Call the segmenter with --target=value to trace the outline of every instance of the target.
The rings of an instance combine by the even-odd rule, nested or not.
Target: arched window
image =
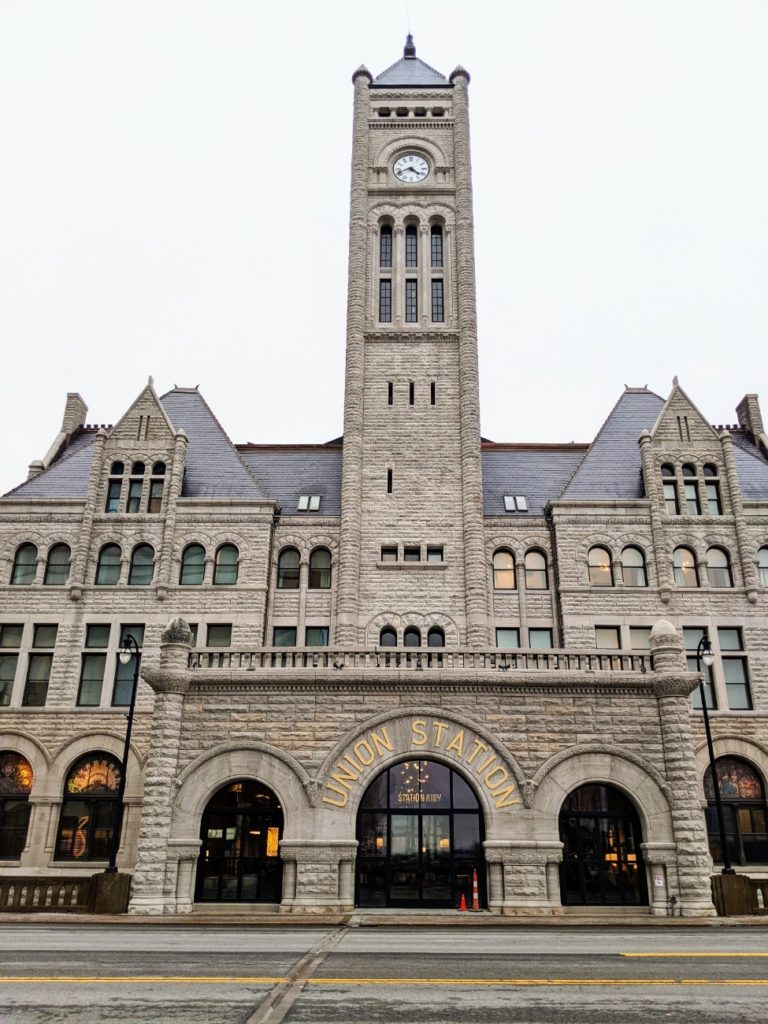
[[[525,558],[525,581],[527,590],[548,590],[547,565],[546,557],[543,552],[534,549],[526,553]]]
[[[439,225],[432,225],[431,230],[431,266],[435,268],[439,268],[443,267],[443,228]]]
[[[613,570],[610,550],[603,547],[597,546],[590,549],[588,553],[588,565],[589,583],[593,586],[610,587],[614,585]]]
[[[622,552],[622,568],[624,585],[628,587],[647,587],[648,583],[644,552],[635,546],[626,546]]]
[[[418,230],[416,224],[408,224],[405,230],[405,265],[409,268],[414,268],[418,266]]]
[[[764,784],[756,770],[743,759],[729,756],[718,757],[715,762],[723,810],[726,840],[731,861],[735,864],[765,864],[768,860],[768,808],[766,804]],[[704,778],[704,789],[708,803],[706,819],[710,850],[713,861],[722,863],[723,857],[711,770],[708,766]]]
[[[310,589],[329,589],[331,585],[331,552],[325,548],[316,548],[311,552],[309,562],[309,578],[308,585]]]
[[[154,571],[154,561],[155,555],[154,548],[148,544],[139,544],[133,550],[130,562],[128,580],[129,585],[146,586],[152,583]]]
[[[379,265],[382,267],[392,267],[392,236],[393,238],[392,226],[388,224],[383,224],[380,229],[379,242]]]
[[[385,627],[381,629],[379,643],[380,647],[397,647],[397,634],[395,629],[391,627]]]
[[[280,553],[277,566],[277,589],[298,589],[300,577],[300,555],[298,550],[294,548],[285,548]]]
[[[682,475],[689,477],[696,477],[696,472],[695,467],[691,464],[683,464],[682,469]]]
[[[239,550],[234,544],[223,544],[217,549],[214,560],[213,581],[214,585],[233,585],[237,582],[238,576]]]
[[[47,558],[44,577],[44,585],[61,585],[66,584],[70,571],[71,548],[66,544],[60,543],[50,548]]]
[[[91,861],[108,859],[113,835],[117,810],[117,793],[120,781],[121,767],[118,761],[106,752],[94,752],[84,756],[73,765],[66,780],[55,853],[55,860]]]
[[[443,630],[439,627],[434,626],[429,629],[427,639],[427,647],[445,647],[445,635]]]
[[[699,578],[695,555],[693,551],[686,547],[679,547],[674,550],[673,557],[674,574],[675,584],[679,587],[683,587],[694,588],[699,586]]]
[[[161,476],[165,475],[166,471],[166,465],[163,461],[158,461],[153,464],[152,471],[152,476]]]
[[[115,476],[119,476],[123,475],[125,470],[123,461],[116,461],[112,463],[110,470],[110,475]]]
[[[495,590],[515,590],[516,584],[515,563],[513,554],[508,549],[498,549],[493,556],[493,585]]]
[[[196,543],[188,544],[182,552],[179,582],[182,585],[200,585],[204,582],[205,562],[205,550],[203,546]]]
[[[759,549],[757,562],[761,585],[768,587],[768,546],[764,546]]]
[[[34,583],[36,574],[38,549],[33,543],[24,543],[16,550],[10,580],[11,585],[26,585]]]
[[[0,861],[19,859],[26,843],[30,811],[29,797],[34,779],[32,767],[24,757],[14,751],[1,751],[0,756]]]
[[[421,633],[418,627],[410,626],[405,629],[404,634],[404,647],[421,647]]]
[[[717,588],[733,588],[733,578],[729,555],[724,549],[717,547],[708,548],[707,555],[708,576],[710,586]]]
[[[106,544],[101,549],[98,556],[95,583],[103,586],[119,584],[121,565],[121,548],[116,544]]]
[[[661,472],[662,476],[671,477],[675,477],[675,470],[673,465],[669,464],[663,464],[661,467]]]
[[[137,461],[133,463],[131,470],[131,475],[138,476],[143,476],[145,472],[145,463],[141,461]]]

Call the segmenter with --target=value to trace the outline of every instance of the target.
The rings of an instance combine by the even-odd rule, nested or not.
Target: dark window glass
[[[227,647],[231,645],[231,636],[232,628],[231,624],[209,624],[207,628],[207,647]]]
[[[164,481],[161,479],[152,479],[149,484],[149,492],[147,509],[148,513],[156,514],[161,511],[164,486]]]
[[[386,562],[398,562],[398,551],[397,547],[383,546],[381,549],[381,561]]]
[[[444,560],[444,550],[442,546],[428,546],[426,553],[427,562],[438,563],[442,563]]]
[[[543,553],[535,550],[526,553],[525,558],[525,568],[526,590],[544,590],[548,589],[547,568],[546,559]]]
[[[29,543],[24,543],[17,550],[15,556],[10,579],[11,585],[28,585],[34,583],[36,573],[38,552],[36,545]]]
[[[131,475],[138,476],[143,476],[145,472],[145,463],[141,461],[137,461],[133,463],[131,470]]]
[[[708,629],[699,627],[683,627],[684,646],[686,651],[686,661],[688,671],[694,673],[698,672],[696,652],[701,639],[708,636]],[[705,665],[702,660],[701,667],[701,672],[704,682],[705,699],[708,709],[716,709],[716,702],[713,681],[712,668]],[[690,694],[693,708],[702,709],[700,688],[698,687]]]
[[[22,704],[26,706],[44,706],[46,702],[53,656],[49,654],[29,654],[27,674]]]
[[[551,628],[529,628],[529,647],[533,649],[553,649],[553,633]]]
[[[696,483],[690,483],[686,482],[684,486],[686,505],[686,509],[689,515],[701,515],[701,510],[698,487]]]
[[[152,469],[152,476],[161,476],[165,475],[166,471],[166,465],[163,461],[159,461],[154,463]]]
[[[418,321],[418,287],[417,280],[413,279],[406,279],[405,286],[405,320],[412,323]]]
[[[666,512],[670,515],[679,515],[679,507],[677,487],[675,483],[670,482],[663,484],[663,493]]]
[[[718,516],[722,515],[722,504],[720,494],[719,484],[715,482],[706,482],[705,488],[707,503],[707,508],[708,514]]]
[[[379,643],[381,647],[397,647],[397,633],[392,627],[384,627],[380,633],[380,639]]]
[[[123,663],[118,656],[116,660],[112,702],[112,706],[129,706],[132,698],[135,675],[137,667],[140,671],[141,652],[133,655],[127,663]],[[142,641],[136,638],[139,643]]]
[[[703,472],[704,476],[714,477],[718,476],[718,472],[717,467],[712,464],[705,464],[703,468]]]
[[[15,679],[18,657],[18,653],[7,653],[7,649],[0,651],[0,706],[8,706],[11,701],[12,693]]]
[[[122,487],[122,480],[109,480],[107,487],[107,494],[105,506],[105,512],[110,513],[115,513],[119,512],[121,491]]]
[[[190,544],[184,550],[182,555],[179,581],[181,585],[202,585],[204,580],[205,564],[205,550],[203,546],[198,544]]]
[[[101,701],[103,683],[106,661],[106,654],[90,653],[82,655],[81,670],[77,702],[78,706],[98,706]]]
[[[661,466],[661,472],[662,476],[674,477],[675,473],[674,467],[670,464],[665,464]]]
[[[416,546],[404,546],[403,559],[406,562],[420,562],[420,547]]]
[[[427,647],[445,647],[445,635],[443,630],[439,627],[431,627],[428,632],[427,639]]]
[[[722,659],[724,680],[725,680],[728,705],[731,710],[751,710],[752,706],[746,658],[729,656]]]
[[[592,547],[588,553],[588,561],[589,579],[590,585],[595,586],[609,587],[613,585],[614,581],[613,576],[613,570],[610,552],[606,548],[600,547]]]
[[[761,585],[768,586],[768,547],[761,547],[758,552],[758,567]]]
[[[431,229],[431,263],[432,267],[439,268],[443,266],[443,234],[442,227],[438,225],[433,225]]]
[[[35,624],[33,632],[33,647],[39,649],[50,649],[55,647],[56,643],[58,627],[57,624],[47,624]]]
[[[695,467],[691,464],[684,464],[682,467],[682,476],[695,477],[696,473]]]
[[[495,590],[514,590],[516,587],[516,579],[514,558],[511,552],[505,549],[502,549],[495,552],[493,556],[493,585]]]
[[[431,284],[432,312],[432,322],[444,322],[444,302],[443,283],[442,279],[432,279]]]
[[[155,553],[153,547],[147,544],[142,544],[133,549],[129,568],[128,585],[146,586],[151,584],[153,578]]]
[[[106,860],[109,855],[118,808],[116,798],[121,772],[120,764],[109,754],[101,752],[86,755],[75,764],[68,775],[64,789],[55,854],[57,860],[81,861]]]
[[[389,225],[382,225],[380,229],[380,241],[379,262],[382,267],[392,267],[392,227]]]
[[[141,511],[141,498],[143,486],[143,480],[138,480],[130,479],[129,484],[128,495],[126,509],[127,513],[137,513]]]
[[[379,321],[383,323],[388,323],[392,321],[392,281],[388,278],[382,278],[379,282]]]
[[[275,627],[273,631],[273,647],[295,647],[297,640],[297,631],[296,627]]]
[[[44,585],[64,585],[69,580],[71,551],[67,544],[56,544],[49,550],[44,577]]]
[[[120,476],[124,474],[124,463],[121,461],[116,461],[112,463],[110,470],[110,475]]]
[[[0,861],[14,861],[20,858],[26,844],[30,810],[28,798],[34,781],[34,775],[30,763],[18,753],[11,751],[2,751],[0,755]]]
[[[331,554],[329,550],[325,548],[315,548],[310,555],[309,564],[309,582],[308,584],[310,589],[329,589],[331,586]]]
[[[519,648],[519,628],[500,627],[496,629],[496,647],[506,649],[514,649]]]
[[[420,630],[416,627],[409,627],[405,629],[404,636],[404,647],[417,647],[421,646],[421,635]]]
[[[405,232],[405,241],[406,267],[413,268],[418,267],[418,238],[417,227],[414,225],[407,225]]]
[[[95,582],[98,585],[116,585],[119,581],[121,566],[121,551],[118,545],[112,544],[103,546],[100,552],[98,558]]]
[[[108,648],[111,629],[110,624],[94,623],[86,625],[86,639],[85,644],[86,648]]]
[[[729,853],[732,863],[739,865],[764,864],[768,859],[768,812],[763,781],[755,769],[741,758],[726,756],[717,758],[715,764],[723,809],[723,816]],[[706,819],[711,855],[715,862],[722,862],[723,856],[711,771],[707,766],[704,778],[704,790],[708,803]]]
[[[277,569],[277,589],[298,589],[300,578],[300,555],[298,550],[294,548],[286,548],[279,554]]]
[[[632,546],[627,546],[622,553],[622,573],[625,587],[647,587],[647,577],[644,554],[640,549]]]
[[[144,624],[134,623],[121,624],[120,631],[120,636],[119,647],[124,647],[126,643],[126,637],[130,635],[138,648],[142,648],[144,641],[144,635],[145,629]]]
[[[306,626],[305,646],[327,647],[329,642],[329,628],[326,626]]]
[[[218,585],[233,585],[237,582],[238,576],[239,550],[235,545],[225,544],[218,547],[215,557],[213,575],[213,584]]]

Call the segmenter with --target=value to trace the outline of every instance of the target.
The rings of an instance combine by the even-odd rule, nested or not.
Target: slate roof
[[[373,80],[372,87],[421,87],[430,88],[451,87],[450,83],[446,77],[417,57],[412,35],[408,34],[403,57],[380,74]]]
[[[283,515],[295,514],[298,510],[298,499],[300,495],[320,495],[320,509],[310,515],[340,516],[341,506],[341,474],[342,450],[340,445],[330,444],[326,446],[293,447],[285,446],[266,447],[252,446],[240,446],[239,450],[244,461],[273,498],[280,504]]]
[[[47,470],[7,492],[7,497],[77,499],[86,497],[93,451],[92,446],[97,431],[85,429],[80,431],[74,435],[65,449],[52,462]]]
[[[530,514],[542,515],[547,503],[558,498],[585,455],[586,446],[575,445],[553,446],[484,446],[482,453],[483,493],[484,515],[518,517],[520,512],[507,512],[504,503],[504,495],[525,496]]]
[[[739,430],[732,430],[731,434],[734,442],[734,458],[741,486],[743,500],[765,500],[768,496],[768,459],[755,445],[751,436],[747,431]]]
[[[626,389],[609,415],[562,495],[566,499],[630,500],[644,496],[638,438],[642,431],[651,429],[665,403],[661,397],[646,389]]]
[[[189,439],[185,476],[182,495],[186,497],[222,497],[266,499],[268,495],[242,461],[237,451],[201,394],[195,389],[177,388],[163,395],[160,400],[175,428],[185,430]]]

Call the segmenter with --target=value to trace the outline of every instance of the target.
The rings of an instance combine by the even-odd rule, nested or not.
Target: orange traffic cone
[[[479,895],[477,869],[473,869],[473,879],[472,902],[472,911],[479,911]]]
[[[467,905],[465,896],[462,891],[459,908],[460,912],[467,912]]]

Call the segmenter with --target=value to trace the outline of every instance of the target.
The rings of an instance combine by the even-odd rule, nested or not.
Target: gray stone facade
[[[480,439],[467,72],[459,68],[447,79],[409,54],[375,80],[364,67],[353,75],[354,91],[344,442],[272,449],[232,444],[196,389],[177,388],[159,397],[151,381],[114,427],[87,427],[84,400],[70,394],[54,445],[24,483],[0,500],[0,737],[0,753],[18,753],[31,765],[30,816],[23,850],[0,863],[1,875],[91,873],[104,863],[56,856],[65,781],[73,765],[91,751],[122,758],[126,707],[116,704],[119,642],[125,627],[143,627],[142,659],[119,864],[133,875],[131,911],[167,914],[194,912],[202,817],[211,797],[229,783],[252,779],[273,791],[282,807],[282,912],[336,912],[354,907],[359,807],[368,785],[385,769],[413,757],[449,764],[468,781],[482,808],[487,907],[497,914],[549,914],[562,912],[560,812],[565,798],[582,784],[611,785],[629,798],[639,817],[649,913],[667,914],[671,896],[684,915],[713,915],[703,779],[707,764],[701,715],[691,704],[690,631],[706,631],[714,646],[712,722],[717,755],[741,758],[768,781],[768,561],[768,447],[756,395],[742,399],[737,426],[712,428],[676,381],[666,401],[644,389],[626,389],[591,445],[497,445]],[[422,182],[400,181],[392,168],[402,154],[417,154],[430,168]],[[99,654],[100,688],[83,701],[86,655]],[[66,573],[50,572],[57,544],[71,552]],[[109,583],[103,566],[106,545],[120,549]],[[203,547],[199,571],[186,572],[190,544]],[[382,318],[381,280],[391,282],[391,315]],[[381,227],[391,229],[392,259],[381,259]],[[85,647],[92,626],[107,627],[101,647]],[[142,574],[135,552],[150,546],[152,571]],[[44,624],[58,627],[52,648],[38,645]],[[404,297],[410,280],[419,305],[410,319]],[[327,575],[312,566],[317,551],[331,554]],[[297,575],[284,574],[284,552],[296,552]],[[497,575],[496,553],[511,556],[505,576]],[[692,564],[676,568],[680,548],[691,553]],[[227,569],[222,551],[234,547],[236,562]],[[740,867],[765,876],[768,863]],[[388,628],[396,633],[397,647],[383,644]],[[435,280],[444,304],[435,316]]]

